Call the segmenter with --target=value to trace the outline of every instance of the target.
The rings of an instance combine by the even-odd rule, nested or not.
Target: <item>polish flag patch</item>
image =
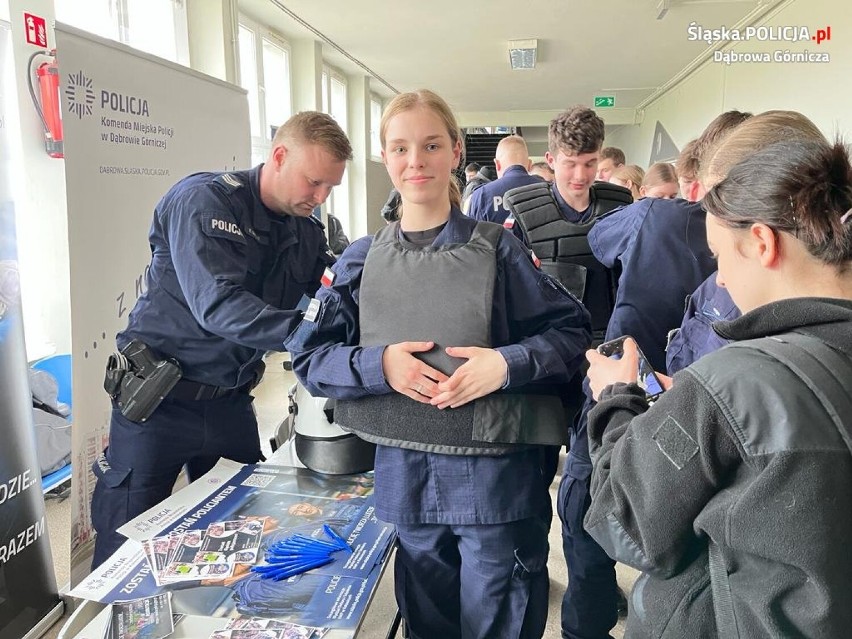
[[[503,223],[503,227],[510,230],[514,227],[515,222],[515,218],[511,215],[507,217]]]
[[[330,287],[333,283],[336,275],[330,268],[326,267],[321,278],[321,284],[325,287]]]
[[[536,268],[540,268],[541,264],[540,260],[532,250],[530,252],[530,256]]]

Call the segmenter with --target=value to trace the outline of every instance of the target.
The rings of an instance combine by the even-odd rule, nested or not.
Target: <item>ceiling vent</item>
[[[512,70],[523,70],[532,69],[535,67],[537,56],[537,39],[529,39],[525,40],[512,40],[508,42],[509,48],[509,57]]]

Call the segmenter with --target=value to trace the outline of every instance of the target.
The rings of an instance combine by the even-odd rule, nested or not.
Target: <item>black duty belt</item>
[[[252,382],[248,382],[239,387],[232,388],[228,387],[215,386],[184,379],[180,379],[168,395],[169,398],[190,401],[203,401],[235,396],[239,394],[248,394],[252,387]]]

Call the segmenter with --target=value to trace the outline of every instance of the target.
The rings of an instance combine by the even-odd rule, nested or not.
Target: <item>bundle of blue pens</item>
[[[252,567],[251,571],[260,573],[261,578],[279,581],[325,565],[333,561],[332,554],[339,551],[353,552],[351,548],[345,540],[328,525],[323,525],[322,530],[332,541],[326,541],[312,537],[296,534],[273,544],[267,550],[265,556],[266,564]]]

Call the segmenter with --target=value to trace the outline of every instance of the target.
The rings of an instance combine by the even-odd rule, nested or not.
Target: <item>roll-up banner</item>
[[[89,572],[93,533],[89,508],[95,481],[90,466],[107,444],[110,406],[103,384],[106,359],[115,348],[115,333],[125,326],[136,299],[147,287],[146,270],[151,257],[147,237],[156,203],[175,182],[192,172],[246,169],[250,160],[250,131],[245,90],[106,39],[57,23],[56,38],[62,97],[69,240],[74,412],[71,583],[76,584]]]
[[[21,314],[12,172],[14,156],[9,138],[9,123],[15,119],[10,114],[14,100],[11,89],[14,85],[10,33],[6,25],[0,21],[0,428],[2,432],[0,451],[0,639],[16,639],[39,636],[49,621],[61,615],[62,605],[58,595],[46,526],[43,497],[32,423],[32,404],[27,375],[27,363]]]

